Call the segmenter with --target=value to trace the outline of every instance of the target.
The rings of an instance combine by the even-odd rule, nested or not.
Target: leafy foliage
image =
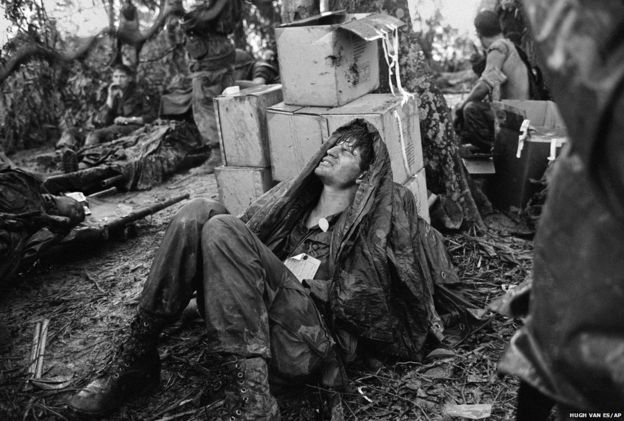
[[[263,49],[270,49],[276,52],[274,27],[281,22],[280,11],[280,2],[276,1],[272,1],[264,2],[258,1],[254,4],[244,1],[243,18],[243,22],[240,28],[245,34],[244,43],[237,39],[236,43],[237,47],[251,50],[251,52],[256,54]]]
[[[0,115],[5,123],[0,128],[1,146],[8,150],[32,146],[41,143],[55,130],[56,117],[62,108],[62,99],[59,91],[55,88],[56,82],[62,73],[42,62],[33,62],[23,66],[22,70],[11,76],[2,87],[0,94]],[[43,4],[35,1],[12,1],[2,0],[0,4],[4,7],[6,17],[14,23],[18,31],[16,36],[3,46],[0,63],[5,64],[6,58],[27,43],[37,43],[53,49],[59,44],[59,37],[54,21],[50,20]]]
[[[32,61],[23,65],[0,86],[0,149],[10,152],[55,142],[62,129],[73,127],[84,130],[90,127],[90,117],[104,100],[102,90],[109,81],[108,67],[112,51],[111,41],[105,40],[99,42],[84,61],[69,65],[61,63],[51,64],[39,61]],[[76,36],[59,34],[53,19],[49,17],[43,5],[43,0],[0,0],[0,6],[4,7],[5,15],[12,23],[16,35],[2,47],[0,66],[17,51],[25,45],[36,44],[58,51],[75,51],[80,41]],[[183,35],[175,19],[169,22],[162,31],[143,48],[137,70],[137,81],[153,101],[153,106],[157,107],[159,96],[174,77],[188,75],[183,43]],[[235,37],[238,46],[257,53],[264,48],[274,48],[273,26],[279,21],[279,1],[257,0],[255,4],[244,2],[244,16],[241,28]],[[158,10],[158,2],[154,0],[137,0],[141,22],[149,22]],[[111,0],[102,2],[114,22],[117,18],[121,0]],[[126,62],[131,62],[132,47],[123,51]],[[58,7],[69,7],[74,0],[63,0],[58,2]]]

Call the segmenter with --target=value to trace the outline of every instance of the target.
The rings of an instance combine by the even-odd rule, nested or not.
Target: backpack
[[[529,87],[529,96],[531,100],[551,100],[552,98],[547,87],[546,87],[541,70],[537,66],[533,66],[530,62],[526,53],[521,47],[514,43],[514,45],[519,56],[526,66],[528,71]]]

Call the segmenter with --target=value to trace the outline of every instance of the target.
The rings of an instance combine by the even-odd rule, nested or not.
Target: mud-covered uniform
[[[622,36],[623,2],[581,0],[576,2],[523,0],[545,65],[544,70],[570,136],[569,148],[557,159],[554,175],[535,239],[535,254],[529,316],[524,327],[517,332],[500,363],[501,370],[519,377],[524,382],[556,402],[578,410],[613,413],[624,410],[624,191],[624,143],[621,136],[624,131],[624,42]]]
[[[181,313],[194,293],[198,290],[198,304],[205,317],[210,351],[247,357],[260,356],[268,359],[273,372],[287,379],[302,379],[334,362],[334,341],[339,342],[340,350],[350,354],[354,348],[353,337],[366,342],[367,346],[385,356],[408,359],[420,359],[425,340],[430,332],[440,333],[440,321],[433,304],[433,285],[457,279],[437,232],[418,217],[412,193],[392,181],[389,156],[378,135],[375,142],[375,159],[365,181],[361,183],[352,205],[339,215],[329,216],[327,232],[315,226],[309,229],[302,222],[319,197],[322,186],[313,171],[333,142],[328,142],[313,158],[300,177],[278,185],[253,204],[240,219],[226,214],[223,205],[199,198],[183,208],[171,222],[156,256],[140,301],[140,311],[164,319],[173,319]],[[284,258],[306,252],[322,261],[314,280],[301,282],[283,265]],[[336,331],[349,333],[335,340]]]

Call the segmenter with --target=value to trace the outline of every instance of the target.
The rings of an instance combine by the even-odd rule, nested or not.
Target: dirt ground
[[[186,202],[181,202],[137,223],[135,236],[107,241],[93,246],[61,251],[43,258],[34,269],[21,276],[10,286],[0,292],[0,322],[6,329],[0,332],[0,420],[59,420],[76,418],[66,407],[67,399],[90,379],[104,363],[134,310],[153,257],[171,217]],[[279,396],[284,420],[313,420],[330,419],[333,407],[333,419],[362,420],[453,420],[447,405],[460,404],[491,404],[491,420],[512,420],[515,383],[512,379],[497,377],[496,362],[518,323],[492,313],[478,312],[484,321],[479,330],[454,349],[439,353],[420,362],[404,362],[392,364],[359,364],[349,372],[353,384],[349,391],[338,396],[310,384]],[[196,320],[177,324],[166,331],[159,349],[163,367],[160,388],[153,394],[135,398],[107,420],[184,420],[202,404],[202,389],[211,375],[199,362],[203,352],[201,323]],[[461,277],[483,309],[497,296],[525,279],[531,268],[532,241],[512,237],[506,231],[492,231],[481,237],[472,232],[447,236],[447,245]],[[174,177],[163,185],[135,196],[120,195],[120,200],[140,202],[156,201],[187,192],[193,197],[218,198],[215,176],[206,174],[200,167]],[[35,322],[50,319],[44,366],[43,382],[27,387],[27,369]]]

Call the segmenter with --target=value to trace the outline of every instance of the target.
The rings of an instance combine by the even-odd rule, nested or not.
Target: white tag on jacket
[[[320,266],[321,262],[320,260],[308,255],[302,252],[301,254],[287,258],[284,262],[284,264],[297,278],[301,282],[305,279],[313,279]]]

